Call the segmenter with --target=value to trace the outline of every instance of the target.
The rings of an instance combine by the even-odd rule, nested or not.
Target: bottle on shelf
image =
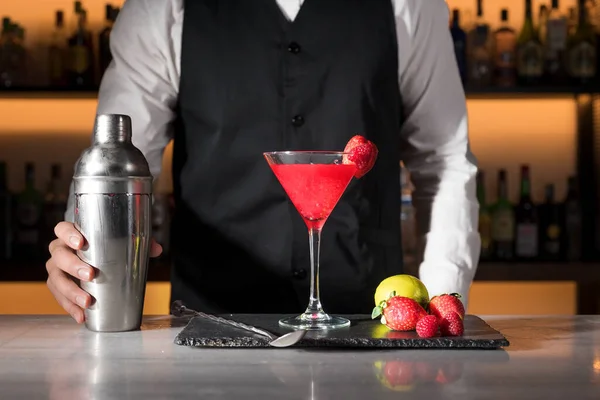
[[[519,201],[515,208],[515,223],[516,227],[515,238],[515,254],[518,259],[525,260],[533,260],[538,256],[539,246],[538,234],[539,224],[536,205],[532,202],[531,191],[531,184],[530,169],[528,165],[521,165],[520,192],[520,196]]]
[[[497,199],[492,208],[492,236],[494,255],[494,259],[505,261],[512,260],[514,256],[515,220],[514,209],[508,198],[508,186],[507,173],[505,169],[501,169],[498,173],[497,188]]]
[[[401,212],[400,219],[402,235],[401,235],[403,254],[408,258],[415,258],[417,242],[416,241],[416,227],[415,216],[412,198],[413,187],[410,178],[409,170],[401,163],[400,179],[401,193]],[[408,259],[405,261],[409,262],[412,260]]]
[[[546,83],[554,85],[565,83],[566,75],[564,67],[564,62],[568,36],[568,22],[566,16],[559,10],[559,0],[551,0],[551,8],[548,17],[546,32],[545,49],[545,65],[544,70]]]
[[[567,29],[567,34],[570,36],[574,34],[577,27],[578,21],[577,9],[574,7],[569,7],[568,11],[567,24],[568,28]]]
[[[479,222],[478,226],[481,242],[480,260],[485,261],[492,259],[492,219],[486,197],[485,180],[484,171],[479,170],[477,174],[477,197],[479,205]]]
[[[25,166],[25,187],[17,196],[16,200],[15,249],[14,253],[16,258],[29,260],[40,258],[42,245],[41,247],[40,237],[43,195],[35,186],[35,168],[34,163],[28,162]]]
[[[68,63],[69,67],[68,72],[68,85],[74,88],[90,88],[94,86],[94,67],[93,46],[91,33],[87,28],[87,14],[80,1],[75,1],[74,6],[74,21],[75,27],[70,38],[68,40]]]
[[[458,9],[454,9],[452,13],[452,20],[450,30],[453,41],[456,61],[462,82],[465,83],[467,76],[467,36],[460,24],[460,12]]]
[[[525,86],[536,85],[540,83],[543,75],[543,50],[541,41],[539,40],[538,33],[534,26],[532,12],[532,0],[525,0],[525,18],[517,42],[517,71],[518,83]]]
[[[539,206],[540,226],[539,236],[540,240],[540,258],[547,261],[559,261],[562,257],[562,239],[563,235],[561,209],[560,205],[555,202],[555,192],[553,184],[547,184],[545,188],[545,202]]]
[[[495,44],[494,59],[495,81],[496,85],[500,87],[511,87],[515,86],[516,80],[516,34],[514,29],[510,26],[508,9],[501,9],[501,22],[499,27],[494,33],[494,40]]]
[[[64,24],[64,12],[61,10],[57,10],[55,16],[55,27],[51,38],[51,42],[48,50],[49,52],[49,77],[50,85],[60,87],[66,84],[65,66],[66,54],[65,55],[66,34]]]
[[[11,194],[9,191],[8,186],[7,165],[5,161],[0,161],[0,260],[7,260],[11,258],[12,254],[12,229],[11,212],[12,214],[11,205]]]
[[[544,48],[546,44],[547,34],[547,27],[549,12],[548,8],[546,4],[543,4],[539,6],[538,19],[537,31],[538,37]]]
[[[468,86],[475,88],[482,88],[489,87],[492,82],[492,59],[490,41],[491,43],[490,27],[483,15],[482,0],[477,0],[477,8],[474,26],[468,33],[467,53],[468,55]]]
[[[577,183],[577,179],[574,175],[568,178],[568,187],[566,196],[563,202],[564,212],[564,243],[565,257],[567,261],[578,261],[582,259],[582,212]]]
[[[24,38],[25,32],[23,28],[8,17],[3,17],[2,33],[0,35],[0,87],[11,88],[21,86],[25,84],[25,80],[27,76],[27,58],[26,50],[24,46]]]
[[[595,78],[597,57],[596,50],[596,37],[593,26],[589,22],[586,11],[586,0],[578,0],[578,22],[574,34],[569,37],[568,42],[566,62],[567,71],[571,79],[574,84],[582,84],[589,83]]]
[[[112,56],[110,48],[110,35],[117,17],[119,9],[114,7],[110,4],[105,4],[105,26],[101,31],[98,38],[99,48],[99,71],[101,76],[102,76],[112,60]]]
[[[62,169],[60,164],[56,163],[51,165],[51,175],[44,196],[44,210],[43,239],[44,245],[48,244],[54,237],[54,229],[57,224],[65,219],[65,215],[64,215],[67,205],[67,196],[62,187]]]

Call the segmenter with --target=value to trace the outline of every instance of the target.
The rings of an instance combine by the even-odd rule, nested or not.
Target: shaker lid
[[[84,150],[75,167],[74,177],[108,177],[113,178],[146,177],[151,178],[152,176],[146,159],[140,150],[133,145],[132,140],[131,119],[128,115],[112,114],[101,114],[96,117],[92,139],[92,146]]]

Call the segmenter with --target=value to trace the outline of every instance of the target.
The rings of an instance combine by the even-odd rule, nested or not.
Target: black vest
[[[354,134],[363,134],[380,148],[375,167],[361,180],[354,179],[323,228],[321,247],[321,296],[326,312],[371,312],[375,287],[382,278],[401,272],[399,161],[401,105],[398,83],[398,55],[393,10],[391,0],[306,0],[294,22],[287,21],[275,0],[191,0],[185,2],[178,115],[174,139],[173,172],[176,209],[173,224],[173,248],[172,299],[181,298],[192,306],[211,311],[246,312],[301,312],[308,302],[310,273],[307,229],[261,154],[266,151],[289,150],[341,150]]]

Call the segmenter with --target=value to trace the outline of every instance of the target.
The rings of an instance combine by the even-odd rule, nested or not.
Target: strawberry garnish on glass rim
[[[360,135],[356,135],[350,139],[346,145],[344,151],[343,161],[344,164],[355,164],[357,168],[355,175],[356,178],[359,179],[371,170],[374,165],[378,155],[378,150],[374,143]]]

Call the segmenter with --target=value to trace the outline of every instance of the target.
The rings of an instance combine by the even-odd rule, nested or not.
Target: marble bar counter
[[[551,400],[600,399],[600,316],[560,316],[534,317],[482,316],[490,325],[504,334],[511,343],[508,348],[496,350],[399,350],[269,349],[201,349],[178,346],[172,341],[188,321],[167,316],[147,316],[140,331],[125,333],[93,333],[64,316],[7,316],[0,316],[0,399],[102,400],[107,399],[361,399],[454,399]]]

